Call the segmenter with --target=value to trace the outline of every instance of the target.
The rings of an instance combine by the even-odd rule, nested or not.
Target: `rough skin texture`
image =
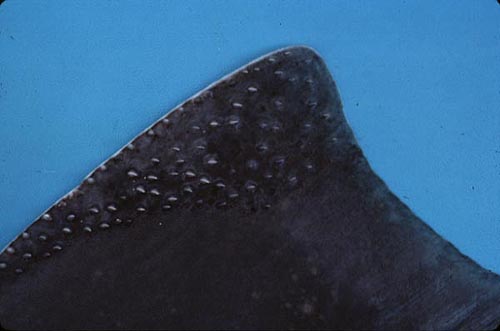
[[[301,329],[347,328],[418,329],[494,328],[500,321],[500,285],[499,276],[484,270],[436,234],[395,197],[369,167],[343,115],[341,102],[335,85],[322,59],[308,47],[292,47],[267,55],[214,84],[165,116],[89,175],[83,183],[44,213],[0,254],[0,323],[7,329]]]

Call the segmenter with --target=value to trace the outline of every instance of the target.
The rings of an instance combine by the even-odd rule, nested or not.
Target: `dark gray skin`
[[[500,322],[500,277],[478,266],[428,227],[405,206],[370,168],[345,119],[336,86],[322,60],[313,50],[303,47],[292,47],[267,55],[214,84],[167,115],[95,171],[82,184],[48,210],[9,246],[0,256],[0,323],[7,329],[367,329],[494,329]]]

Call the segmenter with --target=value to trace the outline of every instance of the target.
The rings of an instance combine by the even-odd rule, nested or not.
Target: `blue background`
[[[85,175],[146,127],[173,107],[210,83],[258,56],[283,46],[300,43],[312,46],[324,57],[338,84],[348,120],[372,166],[398,196],[439,233],[485,267],[500,273],[500,7],[495,0],[435,1],[196,1],[33,1],[7,0],[0,8],[0,247],[4,246],[44,210],[79,183]]]

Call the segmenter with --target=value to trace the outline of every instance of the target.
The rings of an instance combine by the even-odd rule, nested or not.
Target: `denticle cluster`
[[[312,61],[286,61],[292,54],[288,51],[274,54],[248,66],[194,97],[157,122],[88,176],[85,181],[45,213],[0,254],[0,270],[21,274],[32,261],[48,258],[59,253],[74,236],[92,235],[97,231],[108,231],[116,226],[133,226],[135,221],[148,222],[148,215],[161,215],[162,224],[167,224],[178,209],[198,211],[208,207],[222,210],[238,208],[242,215],[261,212],[273,207],[285,193],[307,184],[310,174],[320,171],[329,163],[319,151],[332,142],[327,136],[333,124],[331,110],[323,108],[322,101],[331,96],[315,87],[325,82],[316,82],[317,77],[311,74],[311,68],[305,69]]]

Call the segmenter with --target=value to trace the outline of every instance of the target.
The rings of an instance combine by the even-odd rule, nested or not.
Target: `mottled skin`
[[[340,97],[325,65],[314,51],[300,46],[274,52],[216,83],[168,114],[96,170],[81,185],[43,214],[0,255],[0,322],[8,329],[231,329],[348,328],[417,329],[494,328],[500,321],[500,278],[483,269],[436,234],[395,197],[369,167],[343,115]]]

